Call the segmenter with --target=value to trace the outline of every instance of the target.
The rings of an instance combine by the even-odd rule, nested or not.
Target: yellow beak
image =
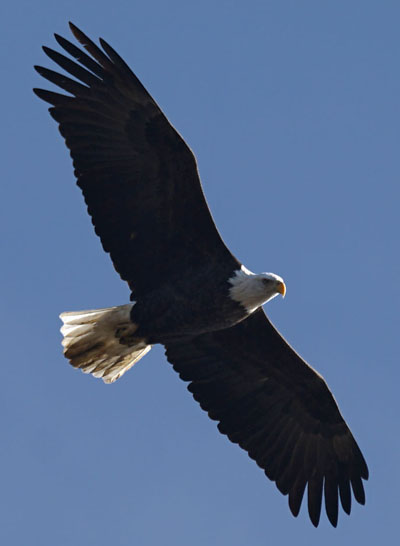
[[[286,286],[284,282],[282,281],[281,283],[280,281],[277,287],[278,292],[283,296],[281,297],[285,297],[286,291]]]

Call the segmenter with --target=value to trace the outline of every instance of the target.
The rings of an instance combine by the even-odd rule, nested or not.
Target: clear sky
[[[308,546],[395,544],[398,538],[399,486],[399,251],[400,3],[395,1],[177,1],[14,1],[1,5],[1,191],[0,210],[2,303],[0,308],[1,348],[0,543],[9,546],[90,546],[171,544],[175,546],[296,544]],[[355,504],[350,518],[340,513],[338,529],[331,528],[324,515],[317,530],[310,524],[304,506],[297,520],[291,516],[285,499],[245,453],[222,436],[193,400],[158,346],[115,385],[108,386],[71,368],[62,356],[59,315],[61,311],[111,306],[127,302],[129,293],[97,241],[73,177],[70,158],[45,105],[32,94],[31,87],[44,85],[32,69],[33,64],[51,65],[39,46],[54,46],[53,31],[70,38],[67,21],[72,20],[93,38],[104,37],[122,54],[195,152],[208,201],[223,237],[237,257],[253,271],[272,271],[285,278],[288,295],[267,305],[270,317],[295,348],[324,375],[367,460],[371,472],[365,508]]]

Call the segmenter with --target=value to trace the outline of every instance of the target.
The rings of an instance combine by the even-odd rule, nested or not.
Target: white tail
[[[64,337],[62,342],[64,349],[64,354],[73,366],[80,369],[85,373],[90,373],[96,377],[101,377],[105,383],[111,383],[117,380],[151,349],[151,345],[147,345],[144,340],[133,336],[138,327],[130,319],[130,313],[133,303],[111,308],[62,313],[60,317],[64,324],[60,330]]]

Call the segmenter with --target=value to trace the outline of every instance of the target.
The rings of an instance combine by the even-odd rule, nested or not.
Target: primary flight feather
[[[363,483],[368,477],[367,465],[324,380],[287,343],[266,317],[261,305],[286,290],[282,278],[272,273],[253,274],[231,254],[218,233],[203,194],[194,156],[182,138],[170,124],[156,103],[120,56],[101,38],[99,47],[71,23],[71,32],[87,52],[56,34],[57,43],[68,53],[68,57],[44,46],[44,52],[70,76],[37,66],[38,73],[68,94],[38,89],[33,90],[39,97],[52,105],[49,111],[58,124],[72,158],[78,185],[82,190],[95,230],[121,278],[129,283],[132,303],[107,309],[62,313],[64,353],[73,366],[111,383],[123,375],[157,343],[165,346],[167,358],[184,381],[190,382],[188,389],[212,419],[217,420],[219,430],[248,452],[283,494],[288,495],[290,509],[296,517],[307,485],[308,509],[312,524],[318,526],[323,497],[328,518],[333,526],[337,526],[339,499],[345,513],[350,514],[352,494],[361,505],[365,502]]]

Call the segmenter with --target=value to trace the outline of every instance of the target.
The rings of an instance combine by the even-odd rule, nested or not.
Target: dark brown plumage
[[[78,183],[84,195],[95,229],[121,278],[127,281],[136,298],[158,286],[161,278],[176,278],[181,276],[182,260],[187,268],[195,270],[204,263],[215,263],[230,260],[231,268],[241,266],[225,246],[218,233],[203,195],[194,156],[181,137],[170,124],[155,102],[119,55],[102,39],[101,43],[108,56],[71,23],[71,30],[97,62],[65,39],[56,35],[57,42],[82,64],[83,68],[63,55],[47,47],[42,48],[50,58],[81,83],[40,66],[35,67],[39,74],[72,95],[71,97],[44,90],[34,89],[38,96],[53,105],[48,111],[59,124],[59,129],[71,153]]]
[[[357,501],[364,505],[365,497],[361,478],[368,479],[368,469],[361,452],[340,413],[333,397],[323,378],[304,362],[286,342],[269,321],[261,308],[232,328],[192,337],[167,346],[166,355],[182,379],[190,382],[188,389],[212,419],[219,421],[218,429],[248,452],[283,494],[289,494],[289,506],[294,516],[298,515],[305,488],[308,482],[308,505],[311,521],[316,527],[319,522],[323,487],[324,487],[326,512],[331,523],[336,527],[338,515],[338,491],[344,511],[349,514],[351,507],[350,483]]]
[[[98,376],[114,381],[148,351],[152,343],[164,343],[169,360],[182,379],[190,382],[188,389],[212,419],[219,421],[218,429],[248,452],[283,494],[288,495],[290,509],[296,517],[307,485],[309,519],[318,526],[323,496],[327,515],[333,527],[337,525],[339,501],[347,515],[351,509],[351,489],[356,500],[363,505],[365,498],[362,479],[368,479],[367,465],[323,378],[301,359],[274,328],[260,307],[251,313],[230,296],[233,276],[241,269],[241,264],[228,250],[217,231],[204,198],[193,154],[127,65],[107,43],[100,39],[103,51],[72,24],[70,29],[89,54],[56,34],[58,44],[78,62],[45,47],[45,53],[76,80],[43,67],[35,67],[40,74],[70,95],[38,89],[34,93],[52,105],[50,110],[71,153],[78,185],[82,189],[95,229],[121,277],[129,283],[136,305],[106,310],[64,314],[66,354],[74,365]],[[103,332],[111,324],[119,330],[111,330],[112,361],[107,372],[106,354],[98,355],[98,347],[105,347]],[[135,350],[135,360],[130,360],[130,342]],[[102,317],[101,329],[92,317]],[[120,359],[119,351],[122,343],[125,352]],[[95,344],[89,336],[95,328]],[[124,329],[117,325],[124,320]]]

